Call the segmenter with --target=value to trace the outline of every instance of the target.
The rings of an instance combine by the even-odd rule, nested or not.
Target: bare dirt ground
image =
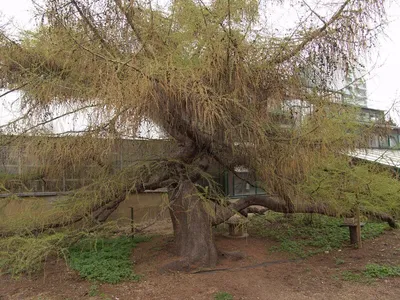
[[[342,280],[341,273],[346,270],[360,271],[369,263],[400,265],[400,230],[390,230],[377,239],[366,241],[361,249],[353,249],[349,247],[316,256],[303,260],[291,260],[287,253],[271,253],[268,249],[275,244],[271,240],[250,237],[246,239],[231,239],[218,235],[216,239],[218,248],[225,251],[240,251],[245,254],[245,258],[239,260],[221,257],[217,270],[190,274],[184,273],[160,273],[160,266],[175,259],[171,252],[172,236],[155,236],[151,241],[142,243],[134,250],[132,258],[135,262],[135,272],[144,276],[139,282],[127,282],[115,285],[103,284],[96,286],[79,278],[75,272],[69,270],[63,261],[51,261],[47,263],[44,272],[31,278],[23,277],[17,280],[6,277],[0,277],[0,299],[121,299],[208,299],[214,299],[215,293],[223,291],[232,294],[235,299],[354,299],[400,299],[400,278],[379,279],[371,283],[362,283]],[[96,296],[90,297],[92,288],[96,288]],[[157,229],[163,229],[162,225]]]

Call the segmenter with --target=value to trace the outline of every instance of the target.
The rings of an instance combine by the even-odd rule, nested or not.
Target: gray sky
[[[367,78],[368,98],[368,106],[380,109],[388,110],[396,100],[400,102],[400,89],[399,85],[400,81],[400,4],[396,1],[391,4],[387,9],[390,22],[386,31],[387,36],[381,38],[379,47],[377,49],[378,54],[371,60],[376,61],[369,66],[370,74]],[[0,0],[0,11],[6,19],[13,19],[13,24],[18,28],[29,28],[32,24],[33,20],[32,15],[32,7],[31,0]],[[396,105],[398,111],[395,110],[390,113],[400,126],[400,104]],[[4,118],[5,110],[0,104],[0,119]],[[3,19],[0,23],[4,23]]]

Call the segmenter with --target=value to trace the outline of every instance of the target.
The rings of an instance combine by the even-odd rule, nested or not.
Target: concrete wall
[[[156,218],[169,218],[168,203],[167,193],[159,193],[153,192],[149,193],[128,195],[126,200],[120,204],[117,210],[111,214],[109,220],[124,220],[129,221],[131,217],[131,208],[133,208],[134,220],[135,223],[139,223]]]

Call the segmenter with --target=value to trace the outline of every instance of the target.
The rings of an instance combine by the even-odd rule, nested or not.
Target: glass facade
[[[222,183],[224,194],[229,197],[240,197],[252,195],[260,195],[265,194],[265,191],[257,185],[257,181],[254,177],[250,175],[250,173],[244,170],[239,171],[235,171],[236,175],[232,172],[226,171],[223,174],[223,180],[218,181]]]

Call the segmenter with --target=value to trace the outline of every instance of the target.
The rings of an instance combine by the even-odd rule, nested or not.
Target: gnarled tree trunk
[[[180,182],[176,188],[169,191],[170,211],[174,231],[176,252],[182,259],[178,268],[183,269],[188,269],[202,267],[212,267],[216,265],[217,261],[217,252],[214,241],[211,225],[213,220],[205,208],[204,202],[199,195],[194,183],[189,180],[185,180]]]

